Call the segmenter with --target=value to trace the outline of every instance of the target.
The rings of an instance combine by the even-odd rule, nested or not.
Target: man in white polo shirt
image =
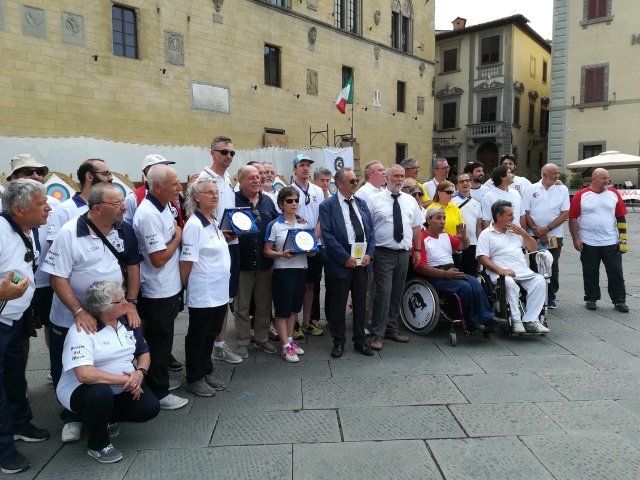
[[[568,217],[570,203],[568,190],[566,186],[557,184],[559,177],[559,169],[557,165],[549,163],[542,167],[541,172],[542,177],[540,181],[526,188],[522,195],[523,204],[529,233],[539,240],[542,245],[546,245],[551,237],[555,237],[557,241],[557,247],[550,249],[553,261],[548,294],[548,307],[556,309],[556,295],[559,289],[559,259],[562,249],[564,232],[563,225]],[[537,273],[537,264],[533,255],[530,259],[530,268]]]
[[[469,175],[470,181],[470,196],[481,203],[484,196],[490,189],[488,186],[482,184],[484,177],[484,163],[477,161],[467,163],[464,167],[463,172]]]
[[[373,220],[376,243],[374,258],[374,274],[376,285],[372,322],[373,338],[371,344],[372,349],[378,351],[382,349],[382,337],[398,342],[407,343],[409,338],[399,333],[398,317],[403,288],[410,260],[415,268],[421,260],[421,227],[424,218],[419,204],[409,195],[400,191],[405,178],[404,169],[399,164],[388,168],[386,174],[388,181],[387,188],[372,198],[370,211]],[[414,248],[413,257],[410,252],[412,245]]]
[[[515,156],[510,154],[506,155],[503,155],[500,160],[500,164],[507,167],[513,174],[513,181],[510,188],[515,189],[520,195],[532,184],[527,178],[520,176],[514,174],[517,168],[517,162]],[[491,177],[485,184],[487,187],[491,188],[494,186],[494,182]]]
[[[174,322],[179,312],[181,284],[179,262],[182,231],[175,220],[168,206],[169,202],[176,201],[182,189],[178,175],[171,167],[164,165],[155,165],[148,171],[147,182],[150,187],[146,197],[137,208],[133,221],[133,227],[144,259],[141,265],[141,297],[139,301],[140,316],[145,323],[145,337],[150,348],[151,364],[146,379],[148,385],[160,401],[161,408],[171,410],[181,408],[187,404],[188,400],[170,393],[170,381],[167,367],[170,363],[174,332]]]
[[[586,308],[590,310],[597,310],[597,302],[601,297],[599,282],[599,271],[601,261],[605,265],[608,282],[608,292],[615,309],[623,313],[628,313],[629,309],[625,302],[626,294],[621,255],[627,251],[626,208],[620,194],[614,189],[609,187],[609,175],[606,169],[598,168],[593,171],[591,186],[580,190],[573,198],[569,212],[569,226],[575,249],[580,252],[583,274]]]
[[[141,323],[134,303],[139,291],[141,257],[138,250],[138,243],[130,225],[122,222],[125,209],[123,196],[118,188],[110,183],[100,183],[91,188],[87,198],[89,211],[70,220],[60,229],[47,254],[41,270],[50,275],[50,283],[54,293],[51,312],[50,353],[51,371],[54,387],[58,385],[63,369],[62,362],[64,342],[70,328],[84,329],[88,334],[96,331],[96,319],[82,308],[81,302],[87,289],[98,279],[122,282],[127,279],[127,298],[133,300],[127,307],[127,317],[130,325],[135,326]],[[62,442],[78,441],[81,434],[82,417],[65,409],[61,414],[64,425],[62,432]],[[92,223],[118,253],[120,258],[116,257],[104,243],[91,225]]]
[[[435,197],[436,189],[440,182],[446,181],[450,170],[449,164],[447,160],[443,158],[436,158],[433,162],[432,168],[432,172],[434,176],[432,179],[424,183],[424,187],[425,187],[428,198],[423,200],[428,204],[427,201]]]
[[[496,168],[492,171],[491,178],[495,186],[485,194],[481,203],[482,207],[482,226],[484,230],[490,225],[492,218],[492,205],[498,200],[505,200],[512,204],[514,211],[514,218],[513,223],[519,226],[525,224],[524,211],[520,194],[510,187],[513,182],[513,175],[506,166],[501,166]]]
[[[470,245],[462,251],[460,269],[466,274],[474,276],[478,273],[478,265],[475,257],[477,241],[477,237],[482,230],[482,214],[481,205],[476,199],[471,196],[471,180],[468,173],[464,173],[458,176],[457,185],[457,193],[450,201],[460,209],[464,222],[467,227],[466,232],[470,242]]]

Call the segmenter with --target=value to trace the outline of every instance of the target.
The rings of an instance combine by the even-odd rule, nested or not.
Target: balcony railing
[[[503,136],[505,132],[505,122],[486,122],[488,123],[467,124],[467,138],[498,137]]]

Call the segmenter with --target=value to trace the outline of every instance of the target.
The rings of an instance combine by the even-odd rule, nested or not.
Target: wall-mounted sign
[[[640,34],[636,35],[632,35],[632,45],[640,44]]]

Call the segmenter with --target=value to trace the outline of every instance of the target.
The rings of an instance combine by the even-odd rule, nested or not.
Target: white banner
[[[332,173],[333,176],[338,169],[345,167],[354,168],[353,146],[341,149],[334,150],[332,149],[324,149],[325,165]]]

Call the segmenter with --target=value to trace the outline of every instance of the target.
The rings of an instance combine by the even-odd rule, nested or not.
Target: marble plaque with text
[[[194,81],[191,82],[192,104],[192,109],[197,110],[201,110],[218,113],[226,114],[230,114],[230,92],[229,87]]]

